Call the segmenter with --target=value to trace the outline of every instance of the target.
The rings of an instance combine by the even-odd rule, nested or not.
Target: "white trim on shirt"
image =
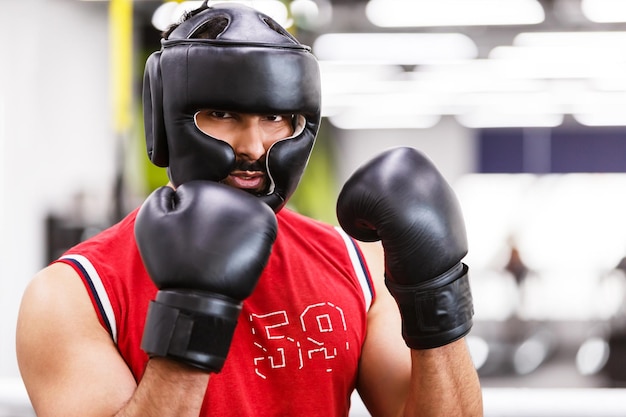
[[[353,268],[356,274],[364,296],[366,304],[366,311],[369,310],[372,303],[373,293],[372,284],[361,258],[357,252],[355,245],[355,243],[349,235],[339,227],[335,227],[335,228],[343,239],[350,258],[352,262]]]
[[[84,256],[76,254],[69,254],[59,258],[70,260],[78,264],[83,269],[86,274],[85,278],[90,281],[91,286],[95,292],[93,295],[102,308],[102,312],[110,327],[109,329],[114,342],[117,343],[117,329],[116,320],[110,300],[99,275],[92,263]]]

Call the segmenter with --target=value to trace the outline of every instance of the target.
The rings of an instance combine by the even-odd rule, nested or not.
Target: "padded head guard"
[[[221,3],[207,8],[184,21],[162,40],[162,49],[149,57],[145,66],[143,100],[147,150],[151,161],[158,166],[167,167],[170,179],[175,186],[193,180],[222,181],[233,170],[236,155],[230,145],[199,130],[193,116],[202,109],[261,114],[289,114],[300,115],[301,124],[293,136],[276,142],[266,154],[266,168],[270,183],[267,194],[259,197],[276,211],[282,208],[297,186],[308,161],[320,123],[320,78],[318,64],[309,47],[302,45],[270,17],[244,5]],[[198,38],[198,33],[204,33],[206,38]]]

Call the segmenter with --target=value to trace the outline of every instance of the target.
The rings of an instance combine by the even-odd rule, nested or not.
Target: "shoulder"
[[[72,326],[74,322],[83,321],[88,322],[87,318],[91,317],[95,320],[94,325],[98,323],[90,302],[87,291],[78,274],[71,266],[63,263],[54,263],[39,272],[29,283],[23,295],[19,312],[18,333],[24,336],[29,336],[31,331],[36,330],[40,327],[42,331],[54,321],[57,327]],[[55,328],[49,328],[50,333]]]
[[[16,333],[16,351],[20,372],[33,406],[38,414],[44,409],[59,415],[71,415],[69,411],[93,406],[93,397],[75,395],[79,391],[84,392],[84,381],[105,381],[100,385],[104,401],[115,404],[115,397],[127,400],[134,387],[134,381],[106,330],[100,325],[85,288],[75,270],[67,264],[55,263],[40,271],[31,281],[24,292],[19,312]]]
[[[30,282],[23,293],[18,318],[16,333],[16,351],[21,373],[28,377],[41,371],[37,369],[49,357],[65,358],[67,345],[63,342],[68,340],[69,336],[78,338],[82,335],[95,336],[100,337],[105,335],[104,331],[100,325],[93,309],[86,290],[79,276],[71,266],[61,263],[54,263],[39,272]],[[44,349],[41,341],[46,341]]]
[[[79,336],[79,331],[105,335],[110,341],[110,336],[100,323],[88,285],[90,281],[86,278],[106,275],[109,267],[113,268],[121,262],[116,253],[123,254],[128,248],[128,243],[116,246],[115,241],[123,242],[129,231],[124,229],[132,229],[135,215],[130,215],[119,223],[82,242],[68,250],[60,259],[53,262],[34,276],[27,286],[22,297],[18,319],[18,346],[27,352],[31,347],[31,343],[39,343],[43,335],[47,335],[53,340],[61,338],[66,334]],[[108,251],[107,248],[114,248],[114,252]],[[129,243],[134,245],[134,239]]]
[[[24,293],[23,299],[23,303],[33,300],[46,304],[59,302],[60,299],[68,298],[75,299],[80,299],[82,295],[86,296],[85,289],[81,282],[80,278],[74,269],[69,265],[59,262],[55,262],[38,272],[29,283]]]

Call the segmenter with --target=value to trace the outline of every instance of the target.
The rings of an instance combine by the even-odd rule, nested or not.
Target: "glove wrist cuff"
[[[162,290],[157,293],[157,298],[150,303],[146,319],[141,347],[148,355],[167,357],[210,372],[219,372],[222,368],[226,358],[241,309],[241,303],[216,294],[175,290]]]
[[[387,287],[397,302],[402,318],[402,331],[405,342],[411,349],[427,349],[439,347],[453,342],[466,335],[472,328],[473,304],[468,275],[468,267],[464,264],[459,264],[444,274],[427,283],[414,286],[399,285],[387,279],[385,281]],[[447,280],[439,279],[445,276]]]

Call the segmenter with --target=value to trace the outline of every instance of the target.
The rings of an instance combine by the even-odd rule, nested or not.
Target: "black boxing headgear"
[[[321,100],[319,66],[309,47],[301,44],[289,33],[267,15],[245,5],[220,3],[207,8],[184,21],[161,41],[162,48],[148,58],[145,69],[143,95],[145,131],[148,155],[155,165],[168,168],[168,175],[175,186],[193,180],[222,181],[234,169],[235,153],[230,145],[199,130],[194,119],[196,113],[203,109],[259,114],[290,114],[299,115],[303,123],[290,138],[279,140],[267,151],[266,164],[270,185],[267,195],[259,196],[275,211],[280,210],[297,187],[308,161],[320,123]],[[195,37],[198,32],[208,32],[209,39]]]

